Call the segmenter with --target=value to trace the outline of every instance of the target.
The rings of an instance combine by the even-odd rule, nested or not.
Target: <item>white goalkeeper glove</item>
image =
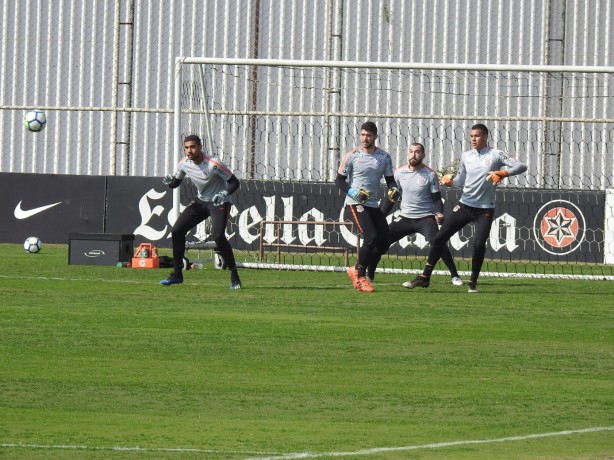
[[[225,202],[229,195],[227,191],[226,192],[225,190],[218,193],[213,197],[212,202],[215,206],[220,206]]]
[[[162,180],[162,182],[166,185],[170,185],[174,178],[174,176],[170,174],[167,174]]]

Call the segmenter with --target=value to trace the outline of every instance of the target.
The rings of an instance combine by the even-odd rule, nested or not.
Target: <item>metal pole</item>
[[[203,89],[203,98],[202,96],[203,103],[203,107],[205,114],[205,122],[206,134],[207,140],[205,140],[205,146],[207,151],[213,153],[212,130],[211,131],[210,115],[208,107],[206,83],[203,70],[204,64],[198,66],[200,74],[201,82],[201,86]]]
[[[324,181],[330,181],[335,179],[335,161],[338,161],[340,156],[340,149],[339,140],[340,134],[339,119],[331,114],[340,112],[340,68],[330,68],[327,72],[327,96],[324,102],[324,135],[326,143],[322,161],[322,169],[324,173]],[[328,25],[328,37],[326,54],[329,61],[341,60],[341,48],[343,16],[343,4],[337,0],[329,0],[327,9]]]
[[[117,159],[117,153],[116,149],[118,116],[117,110],[118,102],[119,70],[119,54],[120,30],[121,0],[115,0],[114,19],[114,34],[113,57],[113,67],[112,72],[113,76],[112,95],[111,131],[111,135],[110,139],[111,143],[110,162],[110,175],[116,175]]]
[[[543,78],[543,114],[545,119],[543,123],[543,138],[541,156],[541,187],[552,186],[556,188],[560,187],[561,174],[562,134],[562,121],[546,121],[551,118],[563,117],[563,81],[562,74],[554,75],[549,78]],[[559,65],[564,62],[566,9],[565,0],[548,0],[546,5],[545,50],[545,63],[550,66],[554,63]]]
[[[250,115],[250,164],[249,168],[251,180],[255,177],[256,163],[256,126],[257,120],[256,115]],[[253,59],[258,59],[259,53],[259,28],[260,2],[259,0],[255,0],[254,13],[254,30],[252,55]],[[257,80],[258,76],[258,69],[257,65],[252,65],[252,82],[251,105],[252,111],[256,111],[258,106],[257,104],[258,86]]]
[[[171,149],[172,163],[176,162],[176,150],[177,146],[181,145],[181,79],[182,59],[178,58],[175,62],[174,71],[174,106],[173,129],[173,141]],[[180,187],[178,187],[173,190],[173,212],[174,222],[178,219],[180,212]]]

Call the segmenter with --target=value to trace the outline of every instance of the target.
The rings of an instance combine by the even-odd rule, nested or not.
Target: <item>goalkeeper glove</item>
[[[225,190],[218,193],[213,197],[212,201],[215,206],[221,206],[226,200],[229,195],[227,191],[226,192]]]
[[[393,203],[395,203],[400,200],[401,196],[401,193],[399,189],[395,187],[393,187],[388,190],[387,196],[389,201]]]
[[[370,197],[370,192],[366,190],[362,189],[350,188],[347,193],[350,197],[362,204],[366,202]]]
[[[496,171],[492,171],[487,174],[487,180],[493,183],[495,186],[499,184],[502,180],[504,178],[509,176],[509,173],[505,170],[500,170]]]
[[[441,179],[441,184],[445,186],[450,187],[453,185],[453,179],[451,174],[445,174]]]
[[[440,225],[444,223],[445,218],[444,214],[438,212],[434,214],[435,219],[437,224]]]
[[[170,185],[172,182],[174,178],[174,176],[170,174],[167,174],[162,180],[162,182],[166,185]]]

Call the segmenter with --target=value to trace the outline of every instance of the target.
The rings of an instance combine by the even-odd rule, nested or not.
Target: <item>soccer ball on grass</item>
[[[27,238],[24,243],[24,249],[29,253],[37,253],[41,250],[42,246],[42,243],[40,239],[32,236]]]
[[[23,121],[24,125],[29,131],[34,132],[39,132],[43,130],[46,126],[46,116],[44,111],[36,110],[26,112]]]

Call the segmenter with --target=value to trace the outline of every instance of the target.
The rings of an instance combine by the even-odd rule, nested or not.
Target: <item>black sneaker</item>
[[[237,281],[231,281],[230,290],[234,290],[241,289],[242,286],[240,280],[235,280]]]
[[[183,276],[181,275],[177,275],[173,273],[171,273],[169,277],[167,279],[163,280],[160,281],[160,284],[166,286],[174,284],[179,284],[183,283]]]
[[[477,283],[473,282],[470,281],[468,284],[468,293],[477,293],[478,291],[477,287]]]
[[[426,278],[422,276],[417,276],[414,280],[403,283],[403,287],[410,289],[412,289],[418,287],[428,288],[430,284],[430,278]]]
[[[241,282],[238,273],[236,269],[232,270],[231,271],[231,282],[230,289],[232,290],[241,289]]]

